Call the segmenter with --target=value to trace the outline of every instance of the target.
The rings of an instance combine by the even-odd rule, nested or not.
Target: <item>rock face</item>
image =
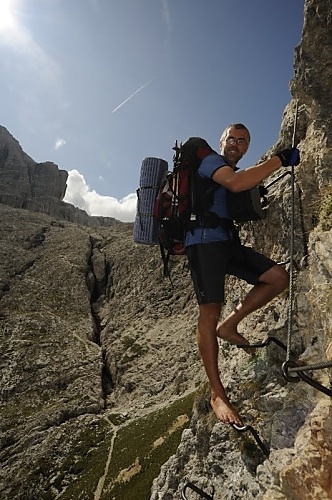
[[[190,481],[209,494],[214,486],[214,498],[223,500],[242,498],[317,500],[332,498],[331,395],[331,368],[305,372],[329,391],[327,395],[301,380],[297,383],[286,383],[280,367],[286,359],[284,350],[272,343],[258,352],[258,358],[250,360],[232,347],[222,346],[220,369],[233,401],[240,410],[246,424],[252,425],[271,450],[267,459],[250,433],[240,434],[215,421],[203,400],[197,406],[191,427],[183,433],[182,441],[176,453],[164,466],[152,489],[151,499],[180,499],[183,486]],[[293,283],[294,291],[293,314],[289,315],[290,306],[289,295],[280,296],[262,310],[246,320],[242,326],[245,336],[253,342],[274,336],[286,346],[290,337],[293,358],[301,365],[309,365],[332,360],[331,287],[332,228],[331,209],[331,169],[332,161],[331,138],[331,53],[331,1],[306,0],[305,4],[303,38],[295,53],[295,75],[291,84],[292,100],[285,110],[277,144],[267,152],[266,156],[291,143],[294,127],[295,108],[298,103],[298,118],[296,130],[296,142],[301,152],[301,165],[296,172],[294,199],[294,227],[292,227],[292,194],[290,178],[286,177],[271,188],[268,219],[243,226],[241,238],[280,262],[289,262],[291,234],[294,234],[294,268]],[[231,308],[247,289],[234,280],[229,280],[227,309]]]
[[[65,194],[68,173],[63,170],[59,170],[55,164],[50,162],[40,163],[36,163],[24,152],[19,144],[4,127],[0,127],[0,186],[1,202],[9,204],[9,200],[18,207],[24,207],[27,200],[32,199],[53,198],[58,200],[62,200]]]
[[[90,216],[83,210],[79,209],[68,203],[62,201],[66,191],[68,174],[65,170],[61,170],[52,162],[37,163],[24,152],[19,143],[8,131],[5,127],[0,126],[0,202],[16,208],[24,208],[31,211],[44,213],[62,219],[90,226],[110,226],[116,224],[116,219],[104,217]]]
[[[174,258],[171,264],[173,284],[163,278],[158,248],[133,244],[132,225],[113,221],[108,227],[90,222],[89,216],[73,222],[60,212],[26,209],[8,202],[0,204],[0,320],[1,362],[0,497],[9,500],[61,499],[180,500],[184,486],[190,482],[218,500],[237,499],[332,499],[332,398],[319,389],[331,390],[331,368],[309,371],[308,376],[317,383],[316,388],[301,379],[298,383],[286,381],[281,369],[286,357],[285,349],[290,335],[292,359],[302,366],[332,360],[331,279],[332,272],[331,169],[331,85],[331,6],[328,0],[306,0],[302,42],[295,50],[295,75],[291,84],[292,100],[284,111],[278,141],[266,155],[288,146],[292,139],[296,101],[298,105],[297,142],[301,151],[301,164],[296,169],[293,197],[289,175],[270,187],[268,215],[264,220],[243,225],[240,238],[289,267],[291,237],[294,233],[292,313],[287,291],[243,322],[241,331],[254,343],[269,338],[275,339],[253,357],[226,343],[220,343],[220,373],[233,403],[239,409],[246,424],[256,431],[266,448],[261,448],[250,431],[241,432],[217,422],[209,406],[205,375],[197,350],[194,333],[198,313],[184,257]],[[187,417],[181,410],[165,431],[161,431],[162,419],[158,416],[148,428],[142,419],[157,411],[168,411],[186,395],[196,394],[193,415],[176,449],[165,455],[162,467],[149,477],[147,490],[143,483],[163,443]],[[227,283],[227,301],[223,314],[227,314],[249,287],[231,277]],[[147,447],[148,434],[160,425],[160,435]],[[33,167],[34,162],[22,152],[16,162]],[[9,151],[4,161],[12,161],[12,172],[17,168]],[[119,464],[124,453],[128,455],[128,466]],[[60,204],[62,184],[59,180],[56,190]],[[8,181],[6,192],[17,194]],[[294,224],[290,223],[294,201]]]

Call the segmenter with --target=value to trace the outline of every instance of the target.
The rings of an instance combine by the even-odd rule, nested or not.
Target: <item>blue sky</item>
[[[141,161],[148,156],[162,157],[172,165],[172,148],[176,139],[183,140],[194,135],[202,136],[217,150],[222,129],[231,122],[244,122],[251,131],[252,139],[250,149],[239,165],[244,168],[255,163],[277,140],[284,109],[290,100],[289,83],[293,76],[294,51],[301,39],[303,23],[304,0],[107,0],[0,0],[0,85],[1,123],[18,140],[26,153],[38,162],[51,161],[70,173],[65,199],[93,215],[111,216],[126,221],[134,220]]]

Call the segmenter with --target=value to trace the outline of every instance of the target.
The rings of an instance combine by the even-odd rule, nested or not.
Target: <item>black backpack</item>
[[[233,220],[221,218],[209,211],[213,203],[215,190],[220,186],[211,179],[200,177],[197,171],[203,159],[208,155],[217,154],[203,138],[197,137],[192,137],[182,144],[175,143],[173,159],[173,170],[167,173],[162,182],[155,203],[153,213],[158,222],[158,240],[164,265],[164,275],[169,276],[168,263],[171,255],[185,255],[185,235],[188,230],[199,227],[214,227],[221,225],[227,231],[231,231],[238,236],[233,221],[238,222],[260,219],[264,217],[261,200],[262,194],[258,186],[240,193],[232,193],[227,190],[227,202],[229,214]]]
[[[197,137],[192,137],[182,144],[175,143],[173,159],[173,170],[167,173],[161,184],[154,206],[154,216],[158,221],[158,239],[164,264],[164,274],[169,276],[168,263],[170,255],[183,255],[185,251],[184,241],[187,230],[208,223],[213,219],[216,226],[216,217],[208,213],[213,202],[214,192],[219,185],[213,181],[198,176],[197,171],[203,159],[210,154],[217,154],[204,139]]]

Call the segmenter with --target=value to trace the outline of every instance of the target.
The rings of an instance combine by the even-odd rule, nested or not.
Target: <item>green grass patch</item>
[[[59,497],[63,500],[89,500],[93,499],[100,479],[103,477],[111,449],[112,455],[101,493],[101,500],[145,500],[149,498],[153,479],[158,476],[161,467],[176,450],[180,442],[183,430],[189,426],[195,395],[193,393],[178,400],[167,407],[135,420],[124,422],[121,415],[114,414],[107,418],[95,416],[94,420],[84,419],[79,424],[76,418],[66,422],[59,427],[59,432],[54,432],[48,441],[44,452],[37,457],[25,477],[31,496],[40,500],[54,500]],[[117,426],[117,434],[114,440],[115,426]],[[22,494],[19,482],[17,487]]]
[[[322,191],[321,196],[321,200],[319,212],[319,221],[323,230],[328,232],[332,227],[332,183],[329,183]]]
[[[159,474],[160,468],[176,450],[180,442],[183,430],[189,426],[195,394],[194,393],[175,402],[167,408],[157,411],[122,428],[119,432],[115,442],[112,458],[101,500],[145,500],[149,497],[153,479]]]
[[[51,486],[61,491],[66,488],[64,492],[61,496],[61,500],[88,500],[93,498],[99,479],[103,474],[114,432],[113,428],[109,424],[105,419],[92,422],[85,428],[84,432],[80,433],[71,445],[70,450],[66,458],[65,463],[61,466],[62,473],[60,472],[50,486],[50,491],[41,496],[41,500],[46,500],[55,498],[51,492]],[[47,466],[44,461],[43,467]]]
[[[14,429],[19,425],[24,425],[28,419],[38,418],[38,414],[43,412],[43,410],[48,401],[47,395],[42,399],[39,394],[37,399],[34,391],[26,391],[23,395],[21,394],[17,395],[9,400],[8,404],[2,404],[0,407],[0,418],[2,422],[2,431],[7,430]]]

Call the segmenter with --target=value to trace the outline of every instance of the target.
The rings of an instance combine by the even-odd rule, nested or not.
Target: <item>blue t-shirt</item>
[[[185,247],[195,244],[202,243],[208,243],[218,241],[225,241],[229,239],[227,232],[220,226],[213,228],[196,228],[187,232],[185,240]],[[211,178],[215,171],[220,167],[229,165],[221,155],[214,153],[204,158],[198,170],[198,175],[207,178]],[[216,214],[220,217],[231,219],[227,210],[226,195],[226,189],[220,185],[214,193],[214,201],[210,210],[212,212]]]

